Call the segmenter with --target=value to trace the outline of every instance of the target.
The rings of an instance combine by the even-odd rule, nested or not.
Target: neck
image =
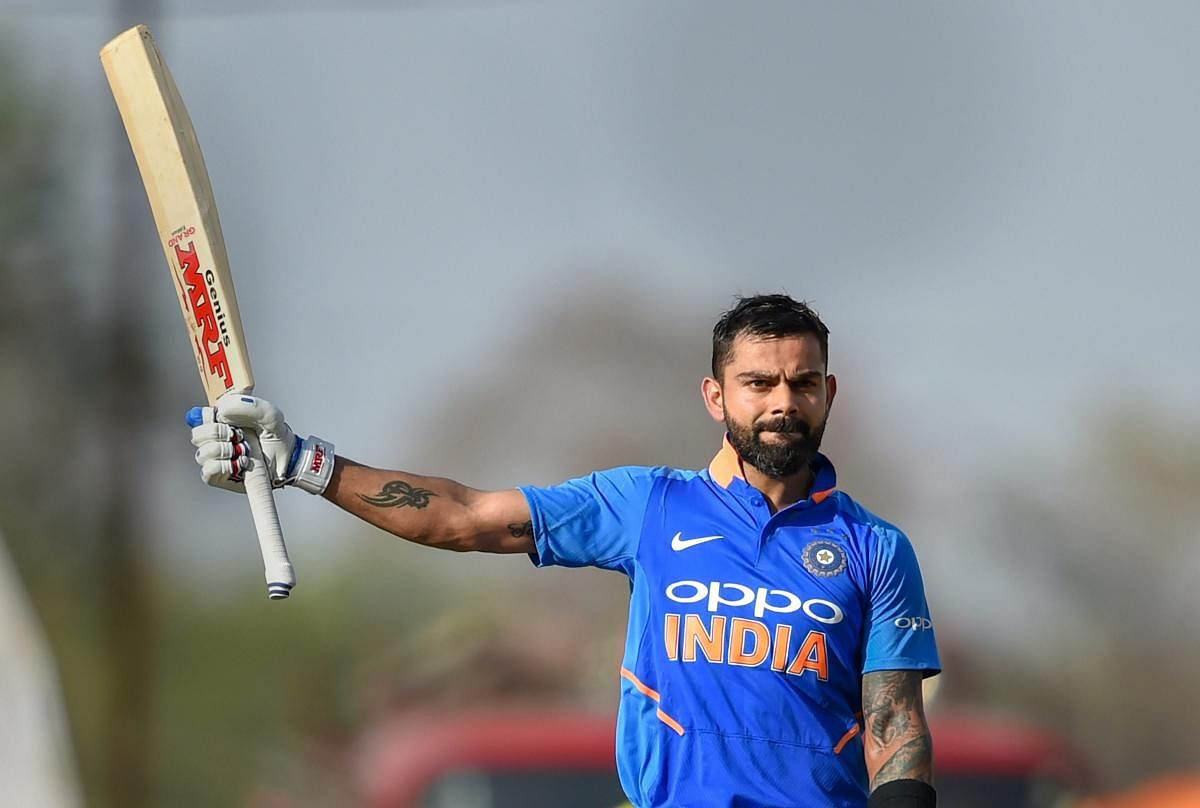
[[[797,473],[781,479],[768,476],[749,464],[743,463],[742,469],[747,483],[760,491],[768,500],[774,513],[806,498],[810,495],[814,480],[814,475],[810,467],[806,466]]]

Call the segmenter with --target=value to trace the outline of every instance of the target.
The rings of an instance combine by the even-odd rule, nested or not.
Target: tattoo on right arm
[[[424,509],[429,505],[431,497],[438,496],[433,491],[414,486],[402,480],[394,480],[385,484],[377,495],[373,496],[358,495],[360,499],[377,507],[388,507],[392,508],[409,507],[417,509]]]
[[[911,738],[893,752],[878,769],[872,779],[872,786],[899,779],[915,779],[932,783],[931,761],[932,757],[932,743],[929,734],[922,734]]]
[[[886,781],[901,779],[915,779],[932,783],[932,742],[924,714],[921,693],[922,674],[918,671],[878,671],[863,676],[863,712],[866,731],[864,740],[872,789]]]
[[[529,536],[533,536],[533,530],[532,521],[527,521],[523,523],[511,523],[507,526],[511,536],[517,538]]]

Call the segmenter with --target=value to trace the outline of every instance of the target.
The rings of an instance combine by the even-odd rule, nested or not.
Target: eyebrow
[[[756,371],[752,370],[738,373],[735,378],[742,380],[772,380],[778,378],[779,373],[768,371]],[[799,373],[794,376],[790,377],[790,381],[799,381],[814,378],[823,378],[824,374],[818,370],[807,370]]]

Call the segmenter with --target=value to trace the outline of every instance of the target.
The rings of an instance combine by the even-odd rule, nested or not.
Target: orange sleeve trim
[[[640,692],[657,702],[661,702],[661,698],[660,694],[640,681],[631,671],[624,667],[620,669],[621,676],[632,683]]]
[[[657,703],[661,703],[661,697],[659,693],[642,682],[627,668],[621,666],[620,671],[621,676],[632,684],[637,690]],[[660,708],[656,712],[657,718],[681,736],[686,732],[680,723]]]
[[[856,723],[839,741],[836,745],[833,750],[835,754],[840,754],[848,743],[861,733],[862,726]]]
[[[657,717],[665,724],[676,732],[678,735],[683,736],[685,733],[684,728],[674,719],[667,714],[660,708],[656,713]]]

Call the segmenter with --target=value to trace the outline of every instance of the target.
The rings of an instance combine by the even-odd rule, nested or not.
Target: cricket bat
[[[100,59],[124,124],[141,175],[190,338],[209,405],[216,407],[220,395],[252,392],[254,380],[212,189],[195,131],[177,87],[147,27],[140,24],[118,35],[100,50]],[[263,462],[257,436],[247,431],[254,467],[245,473],[245,485],[264,563],[269,598],[287,599],[296,579],[286,550],[271,488],[270,475]]]

